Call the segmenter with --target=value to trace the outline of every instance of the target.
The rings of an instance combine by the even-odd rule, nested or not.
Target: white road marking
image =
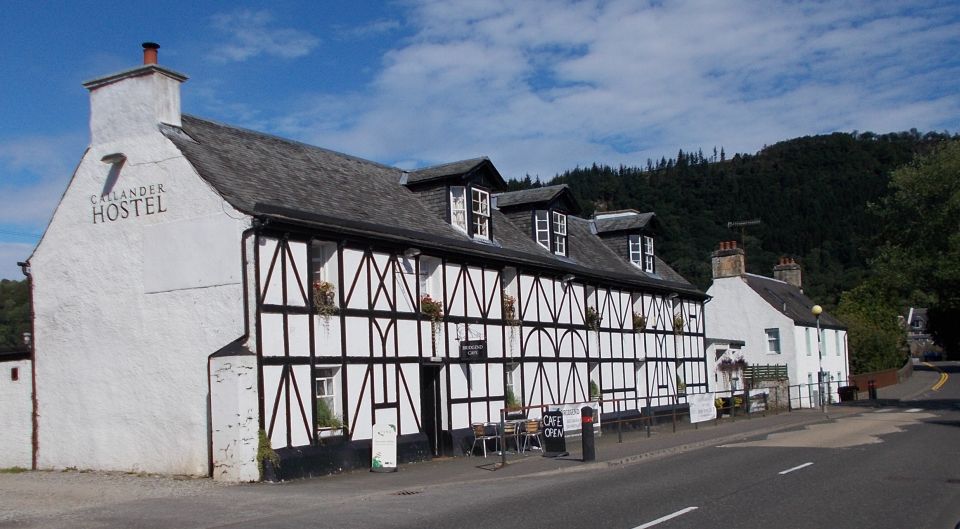
[[[642,525],[636,527],[633,529],[646,529],[654,526],[687,513],[698,509],[698,507],[693,506],[681,510],[671,514],[657,519]]]
[[[922,409],[918,408],[913,408],[905,411],[908,413],[915,413],[923,411]]]
[[[894,410],[890,408],[886,408],[884,409],[876,410],[875,413],[882,413],[891,412]]]
[[[813,462],[808,462],[798,466],[779,472],[780,475],[784,475],[797,470],[813,465]]]

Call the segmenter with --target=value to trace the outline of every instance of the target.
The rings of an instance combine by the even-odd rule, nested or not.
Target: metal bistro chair
[[[472,455],[476,447],[477,443],[481,444],[483,450],[483,454],[486,459],[487,456],[487,451],[486,442],[493,439],[495,443],[495,447],[499,448],[499,436],[497,430],[496,425],[492,424],[478,423],[473,423],[472,427],[475,439],[474,443],[471,449],[470,455]]]
[[[524,424],[524,429],[521,433],[523,440],[523,450],[529,450],[535,448],[541,450],[543,450],[541,438],[541,432],[540,421],[536,419],[529,419]],[[537,447],[531,447],[531,438],[536,442]]]
[[[521,440],[520,442],[521,426],[524,423],[519,423],[515,421],[505,421],[504,424],[503,436],[504,450],[506,450],[511,438],[516,448],[517,453],[521,452]]]

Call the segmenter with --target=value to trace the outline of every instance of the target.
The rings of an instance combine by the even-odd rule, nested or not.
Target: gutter
[[[39,422],[38,407],[35,345],[36,341],[33,287],[33,281],[29,261],[17,262],[27,280],[30,303],[30,327],[31,331],[30,348],[31,378],[32,423],[31,440],[31,470],[37,470],[38,466],[39,438],[38,439]]]

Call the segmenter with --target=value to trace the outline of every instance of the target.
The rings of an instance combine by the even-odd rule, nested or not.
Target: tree
[[[853,289],[843,293],[836,315],[847,324],[851,368],[854,373],[861,373],[901,367],[906,357],[904,331],[898,322],[899,311],[894,298],[880,282],[874,279],[868,281]]]
[[[929,154],[917,157],[913,162],[894,171],[891,177],[889,194],[876,209],[883,220],[882,246],[874,266],[884,282],[895,290],[895,294],[904,306],[929,306],[931,315],[931,330],[936,341],[950,353],[960,351],[960,335],[953,327],[960,312],[960,183],[960,140],[944,141]]]
[[[0,283],[0,349],[19,349],[24,347],[23,334],[30,331],[30,306],[28,285],[26,280],[16,281],[2,279]]]

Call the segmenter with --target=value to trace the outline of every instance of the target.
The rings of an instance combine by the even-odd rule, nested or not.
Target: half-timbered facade
[[[165,421],[184,421],[183,436],[176,440],[152,427],[149,436],[125,432],[128,443],[164,446],[162,451],[125,447],[115,461],[103,454],[98,467],[130,469],[138,458],[160,453],[172,460],[138,467],[161,472],[210,473],[221,479],[248,479],[259,429],[282,457],[284,476],[294,477],[368,464],[373,425],[387,423],[398,429],[401,461],[464,453],[471,444],[470,423],[498,420],[511,393],[529,416],[539,416],[542,405],[588,401],[591,382],[601,389],[602,412],[682,405],[677,393],[707,391],[703,307],[704,295],[652,253],[656,231],[649,214],[618,212],[616,224],[603,217],[580,219],[578,206],[565,185],[511,193],[490,159],[480,158],[410,171],[178,113],[181,75],[152,64],[87,84],[94,100],[94,140],[32,261],[37,307],[37,352],[41,376],[79,392],[104,391],[69,378],[70,367],[83,356],[70,353],[55,311],[65,292],[53,267],[71,259],[71,277],[109,277],[111,259],[122,259],[126,278],[141,273],[144,283],[130,286],[128,305],[70,314],[72,324],[95,327],[109,321],[101,334],[139,328],[152,340],[134,352],[112,335],[93,355],[126,355],[123,366],[129,373],[161,352],[177,367],[154,386],[151,413]],[[86,230],[96,230],[104,253],[87,259],[82,251],[57,253]],[[152,184],[135,214],[115,191]],[[99,120],[122,129],[134,121],[139,133],[97,141]],[[116,428],[137,406],[89,412]],[[154,106],[130,113],[122,97],[164,99]],[[46,466],[76,466],[65,450],[53,449]],[[177,241],[156,242],[174,263],[195,263],[195,267],[163,264],[152,237],[178,237]],[[106,440],[96,435],[78,441],[99,456]],[[112,245],[109,232],[123,228],[125,240],[144,243]],[[177,405],[197,408],[166,411],[161,399],[176,394]],[[193,421],[208,406],[209,425]],[[40,406],[56,407],[58,402],[44,399],[41,382]],[[41,437],[40,452],[58,440]],[[176,316],[185,304],[191,304],[190,317]],[[641,241],[637,260],[631,257],[633,242]],[[62,386],[47,399],[66,398]],[[146,198],[156,198],[148,215]],[[195,383],[206,372],[206,386]]]

